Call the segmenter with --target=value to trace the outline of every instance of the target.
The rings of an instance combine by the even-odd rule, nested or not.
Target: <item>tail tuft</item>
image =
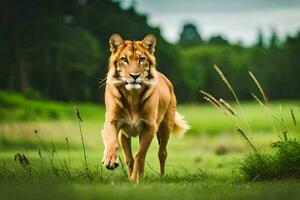
[[[176,112],[174,125],[172,130],[172,134],[176,136],[177,137],[182,138],[185,134],[188,129],[190,129],[190,127],[188,123],[184,120],[184,116],[177,112]]]

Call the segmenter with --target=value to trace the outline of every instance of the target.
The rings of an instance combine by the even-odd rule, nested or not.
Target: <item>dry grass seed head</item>
[[[203,97],[204,99],[205,100],[214,106],[226,115],[228,114],[222,109],[222,108],[217,105],[219,104],[217,104],[209,98],[205,96]]]
[[[209,102],[218,107],[221,108],[221,104],[220,103],[217,99],[207,92],[206,92],[202,90],[200,90],[200,94],[201,92],[207,99],[204,100],[210,99],[210,101]]]
[[[238,98],[235,92],[227,79],[221,70],[217,65],[214,65],[214,67],[217,72],[225,84],[228,88],[229,90],[233,95],[237,103],[240,105],[239,99]]]
[[[237,115],[235,111],[228,102],[227,102],[221,98],[219,101],[226,109],[227,110],[233,115],[236,116]]]
[[[268,104],[268,99],[264,91],[259,82],[251,71],[248,72],[250,76],[256,85],[260,92],[264,100],[265,104]]]
[[[257,150],[250,140],[247,136],[245,132],[240,127],[236,125],[236,127],[235,125],[237,133],[241,135],[247,142],[253,150],[254,152],[258,154],[258,151]]]
[[[75,106],[75,112],[77,117],[80,122],[82,122],[83,121],[81,117],[79,109],[78,110],[77,106]]]

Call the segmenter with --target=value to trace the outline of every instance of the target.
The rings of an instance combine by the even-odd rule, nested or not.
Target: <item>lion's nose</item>
[[[140,75],[140,73],[130,73],[130,75],[135,81]]]

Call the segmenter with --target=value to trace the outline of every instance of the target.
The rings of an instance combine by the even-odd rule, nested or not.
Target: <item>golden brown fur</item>
[[[144,166],[146,154],[154,136],[156,135],[159,143],[159,148],[158,155],[160,162],[161,175],[164,175],[164,168],[167,155],[167,144],[171,131],[176,134],[182,135],[188,129],[188,125],[183,119],[181,115],[176,112],[176,99],[171,82],[161,73],[156,70],[156,62],[154,54],[156,42],[155,36],[151,35],[146,36],[142,41],[137,41],[123,40],[118,34],[113,34],[110,39],[111,53],[105,91],[105,96],[106,114],[104,127],[102,131],[102,135],[105,148],[102,163],[109,169],[115,169],[118,165],[118,138],[122,148],[128,170],[128,179],[136,181],[143,177],[144,171]],[[140,141],[138,150],[134,159],[131,149],[131,136],[138,136]]]

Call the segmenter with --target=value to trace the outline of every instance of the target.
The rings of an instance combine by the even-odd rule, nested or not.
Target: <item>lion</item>
[[[156,60],[154,55],[156,43],[156,39],[154,35],[149,34],[143,40],[139,41],[123,40],[121,36],[117,34],[113,34],[109,40],[111,54],[110,56],[105,88],[105,105],[106,109],[104,126],[102,132],[102,136],[105,148],[102,163],[108,169],[112,170],[118,167],[119,163],[118,158],[118,139],[122,149],[127,167],[128,179],[136,182],[144,176],[144,167],[146,155],[149,147],[156,134],[159,145],[158,156],[160,163],[160,173],[162,177],[165,173],[165,163],[167,156],[167,145],[170,133],[172,133],[178,136],[183,136],[189,126],[181,114],[176,111],[176,99],[172,83],[161,73],[156,68]],[[139,136],[139,145],[137,153],[133,158],[131,147],[131,137]]]

